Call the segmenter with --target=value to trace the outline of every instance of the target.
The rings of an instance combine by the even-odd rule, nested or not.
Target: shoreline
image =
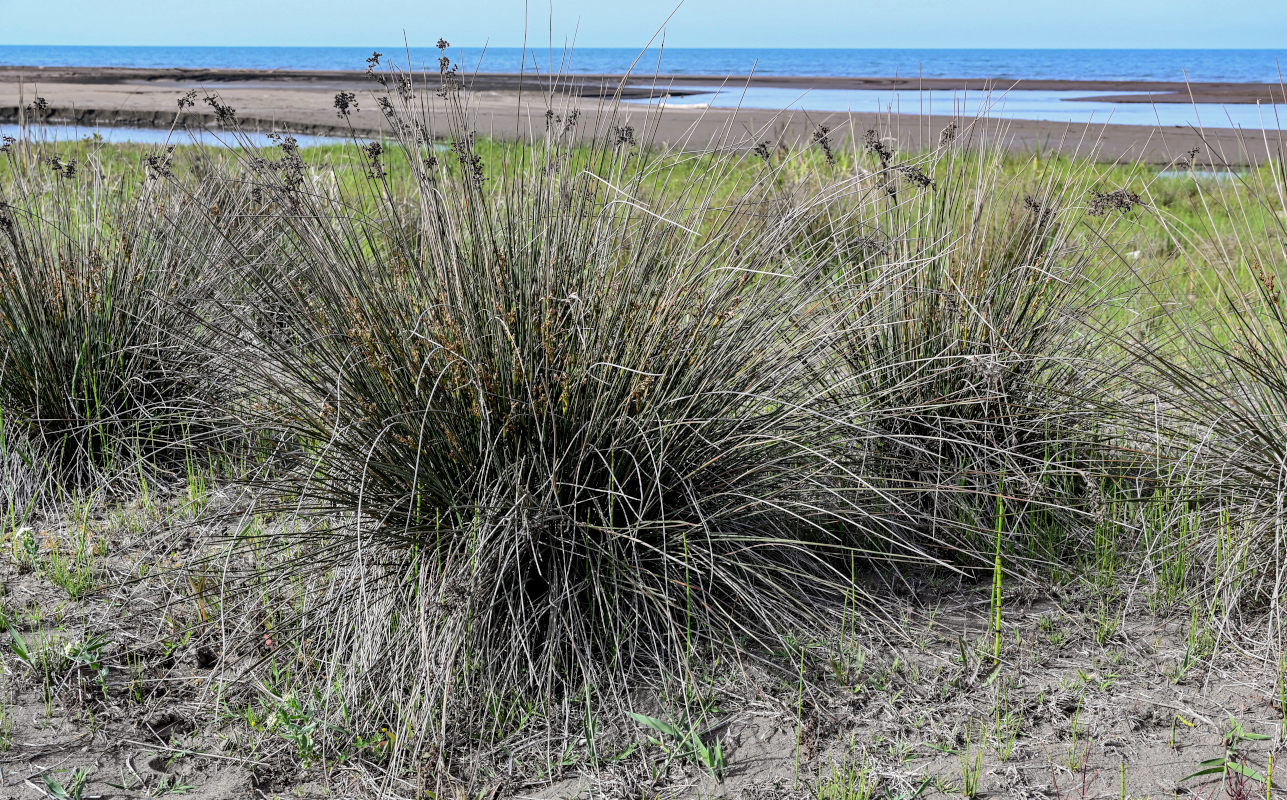
[[[292,72],[51,68],[26,70],[0,66],[0,122],[17,123],[21,109],[39,93],[50,105],[44,121],[55,124],[169,129],[176,121],[176,100],[191,91],[218,93],[247,131],[277,131],[320,136],[378,136],[389,131],[370,94],[381,90],[364,72]],[[552,102],[545,90],[548,78],[502,74],[465,75],[479,135],[525,140],[544,136],[547,109],[561,114],[574,110],[581,116],[577,134],[585,140],[619,122],[652,129],[655,142],[696,151],[713,147],[750,149],[763,140],[805,143],[820,124],[830,127],[835,144],[860,140],[867,129],[875,128],[898,140],[900,148],[912,152],[935,147],[949,117],[909,114],[683,107],[609,102],[622,76],[569,76]],[[965,116],[956,121],[1021,152],[1057,152],[1111,162],[1133,160],[1165,165],[1199,149],[1196,165],[1212,167],[1258,164],[1287,150],[1277,130],[1268,135],[1222,127],[1198,131],[1188,127],[1040,121],[997,117],[978,120]],[[937,91],[954,82],[880,78],[824,78],[756,76],[750,85],[803,87],[920,88]],[[709,84],[711,76],[682,76],[634,86],[625,99],[685,93],[685,87]],[[1244,97],[1282,88],[1265,84],[1202,84],[1203,97]],[[196,127],[212,126],[217,121],[200,99],[177,121]],[[361,107],[342,119],[333,103],[338,90],[357,93]],[[1124,91],[1122,82],[1063,82],[1087,91]],[[1176,84],[1136,83],[1131,90],[1166,92],[1178,91]],[[1150,96],[1133,96],[1135,102],[1155,102]],[[437,73],[426,77],[436,89]]]
[[[517,91],[520,87],[538,89],[558,88],[583,97],[606,97],[624,82],[627,88],[626,99],[646,96],[647,92],[671,86],[680,90],[668,92],[676,97],[697,93],[692,87],[728,86],[809,90],[996,91],[1025,90],[1085,92],[1076,99],[1120,103],[1219,103],[1232,104],[1287,103],[1287,85],[1277,83],[1195,82],[1143,80],[1086,80],[998,78],[935,78],[871,76],[644,74],[577,73],[551,77],[535,74],[481,72],[464,74],[465,84],[475,91]],[[342,86],[374,84],[366,72],[359,70],[276,70],[177,68],[0,66],[0,83],[117,84],[167,85],[200,84]],[[427,73],[428,80],[436,81],[436,73]]]

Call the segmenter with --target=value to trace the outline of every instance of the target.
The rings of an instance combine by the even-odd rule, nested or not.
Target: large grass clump
[[[996,154],[955,143],[922,164],[882,163],[874,173],[828,147],[824,180],[792,180],[807,149],[781,161],[730,149],[659,148],[614,105],[583,121],[555,98],[534,146],[484,151],[475,140],[469,104],[449,68],[438,85],[422,95],[411,76],[389,72],[377,97],[395,139],[354,143],[347,166],[326,177],[312,174],[292,141],[250,154],[230,181],[249,180],[262,207],[223,286],[219,347],[241,366],[230,410],[272,444],[269,490],[311,523],[278,536],[292,554],[279,585],[308,587],[303,600],[281,612],[273,630],[294,630],[343,725],[358,733],[387,730],[394,754],[447,753],[470,738],[505,739],[534,718],[565,727],[580,702],[622,716],[644,675],[686,674],[694,659],[730,647],[743,656],[794,651],[793,634],[824,631],[855,595],[854,570],[871,559],[993,565],[1000,530],[1012,539],[1035,510],[1053,512],[1093,491],[1089,465],[1102,438],[1088,417],[1103,388],[1087,365],[1098,344],[1085,320],[1096,293],[1083,292],[1090,261],[1059,212],[1079,186],[1074,178],[1051,179],[1025,207],[994,199],[1003,168]],[[1058,543],[1005,548],[1030,560],[1062,556],[1081,528],[1073,509]]]
[[[192,445],[217,427],[211,404],[219,386],[217,359],[200,332],[198,288],[207,265],[217,261],[222,234],[206,222],[213,197],[172,195],[153,179],[139,183],[110,180],[88,164],[48,156],[13,165],[15,195],[0,201],[0,404],[7,426],[31,440],[64,484],[85,487],[154,467],[169,468],[189,457]]]
[[[290,212],[266,218],[276,250],[241,264],[238,290],[275,309],[271,333],[251,311],[228,334],[227,349],[245,354],[243,415],[282,445],[272,485],[295,507],[332,521],[284,540],[303,549],[294,567],[316,590],[302,611],[303,630],[356,729],[395,731],[399,752],[443,752],[463,730],[503,737],[537,698],[559,706],[593,692],[621,712],[630,677],[678,668],[711,646],[741,642],[748,652],[769,652],[788,631],[813,628],[843,603],[855,547],[888,534],[898,505],[839,461],[852,433],[845,420],[824,415],[832,341],[851,316],[830,310],[840,255],[828,238],[803,246],[801,234],[829,205],[804,199],[768,218],[756,214],[771,177],[744,196],[726,197],[727,174],[741,156],[659,154],[639,146],[646,135],[616,118],[588,144],[574,145],[561,124],[509,163],[485,164],[476,148],[464,98],[447,85],[444,103],[422,106],[410,93],[385,95],[398,144],[364,144],[354,172],[332,182],[281,179],[291,148],[252,158],[264,200]]]
[[[1177,521],[1155,540],[1148,555],[1171,585],[1171,594],[1203,597],[1221,623],[1266,620],[1272,640],[1283,642],[1283,588],[1287,583],[1287,537],[1282,526],[1287,518],[1287,312],[1283,290],[1287,282],[1287,181],[1279,161],[1237,177],[1236,190],[1194,182],[1205,213],[1189,218],[1161,218],[1194,281],[1188,297],[1159,296],[1159,322],[1136,332],[1130,343],[1131,352],[1147,369],[1145,376],[1158,419],[1158,446],[1172,452],[1177,479],[1167,498]],[[1193,298],[1198,291],[1211,302],[1195,314]]]
[[[1105,269],[1104,244],[1115,220],[1085,217],[1089,178],[1087,170],[1065,167],[1020,184],[1006,177],[1000,152],[971,138],[972,125],[947,149],[929,158],[895,164],[896,153],[869,134],[867,148],[877,150],[875,170],[861,178],[873,191],[890,196],[869,205],[861,227],[833,226],[831,235],[846,238],[853,253],[842,276],[852,323],[835,343],[843,378],[836,391],[838,410],[870,443],[856,453],[863,471],[882,477],[885,489],[913,510],[904,530],[907,540],[960,564],[990,568],[996,556],[995,532],[1003,532],[1007,562],[1039,567],[1075,558],[1082,549],[1107,464],[1117,458],[1117,401],[1121,360],[1106,344],[1104,312],[1120,288]],[[921,189],[908,175],[935,182]]]

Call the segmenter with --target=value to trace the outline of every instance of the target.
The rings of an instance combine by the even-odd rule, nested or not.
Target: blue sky
[[[1287,0],[936,0],[687,0],[665,28],[669,47],[1066,47],[1281,48],[1287,40]],[[413,44],[429,45],[442,34],[455,44],[513,46],[523,43],[524,4],[517,0],[307,0],[0,0],[0,44],[201,45],[314,45],[387,47],[401,41],[404,28]],[[576,37],[578,45],[641,47],[674,9],[674,3],[640,0],[559,0],[552,11],[555,43]],[[543,45],[550,39],[549,3],[528,10],[529,43]]]

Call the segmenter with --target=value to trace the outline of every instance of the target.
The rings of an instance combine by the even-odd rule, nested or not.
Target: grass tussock
[[[841,253],[833,240],[803,235],[838,204],[824,192],[758,215],[766,181],[747,195],[712,199],[737,159],[723,158],[675,185],[672,156],[643,149],[617,123],[591,147],[573,147],[553,132],[524,159],[484,176],[463,100],[450,93],[444,119],[432,120],[410,103],[400,109],[398,157],[410,163],[411,182],[391,184],[384,150],[363,149],[365,180],[347,187],[302,192],[273,169],[260,170],[264,195],[292,212],[273,218],[273,251],[243,264],[236,280],[277,312],[278,337],[258,335],[254,318],[240,319],[228,346],[247,351],[243,409],[255,427],[291,446],[273,482],[299,508],[346,523],[316,533],[299,570],[338,575],[302,612],[303,635],[323,643],[330,685],[343,687],[345,708],[364,710],[363,728],[396,730],[408,753],[447,749],[466,731],[509,734],[510,714],[478,719],[488,709],[594,693],[624,709],[630,677],[679,670],[697,653],[738,640],[760,654],[779,647],[789,631],[821,623],[845,603],[853,552],[891,539],[902,502],[846,462],[854,426],[829,408],[835,341],[849,323],[852,302],[833,310]],[[413,135],[436,122],[446,128],[450,157]]]
[[[225,232],[207,223],[207,205],[220,202],[208,193],[185,197],[150,179],[141,187],[104,178],[90,163],[79,168],[56,157],[25,165],[0,208],[0,316],[4,347],[0,368],[0,404],[7,428],[22,431],[61,479],[76,487],[138,474],[140,467],[171,467],[183,463],[194,446],[222,425],[211,411],[219,390],[217,356],[203,335],[199,320],[200,284],[211,264],[216,263]]]
[[[1190,298],[1169,298],[1156,326],[1132,338],[1129,351],[1145,366],[1161,420],[1159,436],[1173,454],[1178,484],[1169,499],[1179,510],[1185,535],[1168,542],[1157,558],[1182,565],[1188,588],[1209,597],[1219,618],[1240,622],[1261,618],[1268,621],[1270,637],[1281,642],[1283,589],[1287,574],[1287,555],[1284,551],[1284,466],[1287,462],[1287,328],[1282,287],[1287,275],[1287,226],[1284,217],[1287,183],[1280,164],[1238,178],[1238,192],[1208,187],[1200,193],[1207,212],[1198,218],[1171,221],[1174,238],[1197,276],[1198,291],[1214,300],[1195,321]],[[1237,221],[1228,235],[1220,231],[1224,219]]]
[[[1039,184],[1017,190],[1006,185],[999,152],[972,152],[966,139],[914,169],[936,175],[935,188],[867,204],[865,225],[856,229],[844,219],[829,234],[857,241],[841,272],[849,324],[833,344],[844,377],[831,392],[837,410],[866,440],[855,469],[882,477],[890,493],[906,498],[911,514],[903,534],[953,564],[992,567],[994,534],[1001,529],[1012,565],[1059,563],[1076,557],[1107,462],[1111,459],[1118,358],[1106,344],[1110,338],[1090,326],[1121,288],[1105,268],[1104,249],[1092,242],[1109,234],[1111,226],[1087,219],[1078,205],[1089,188],[1086,172],[1053,170]],[[894,156],[886,147],[878,154],[883,165]],[[884,167],[901,184],[899,166]]]

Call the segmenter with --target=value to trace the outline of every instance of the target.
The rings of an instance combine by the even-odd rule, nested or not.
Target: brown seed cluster
[[[829,135],[831,130],[828,126],[819,124],[812,133],[812,141],[820,147],[828,164],[831,165],[836,165],[836,160],[830,140]]]
[[[1120,188],[1109,192],[1092,191],[1089,209],[1089,214],[1093,216],[1104,216],[1111,211],[1119,211],[1125,213],[1145,204],[1138,194],[1124,188]]]
[[[342,91],[336,94],[334,100],[334,106],[338,117],[348,119],[352,113],[359,111],[359,106],[356,94],[352,92]]]

